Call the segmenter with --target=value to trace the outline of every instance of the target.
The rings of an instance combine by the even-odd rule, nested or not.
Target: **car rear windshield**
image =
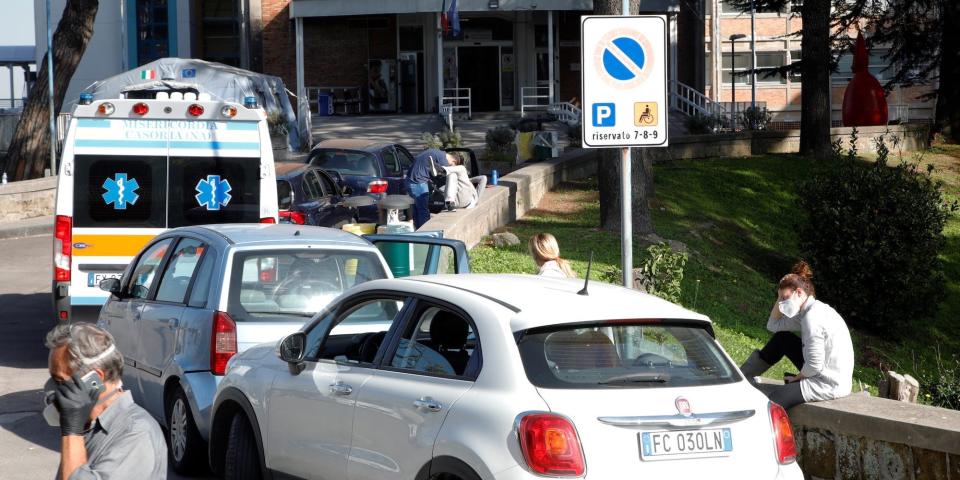
[[[387,274],[379,257],[374,252],[350,251],[326,251],[315,249],[292,249],[284,250],[238,252],[233,256],[231,279],[229,285],[228,312],[235,321],[288,321],[293,317],[311,317],[344,291],[353,286],[370,280],[386,278]]]
[[[328,170],[335,171],[343,175],[370,176],[378,176],[380,175],[376,157],[372,154],[367,152],[351,150],[331,149],[319,149],[313,151],[311,155],[311,163],[323,169]]]
[[[722,352],[709,332],[699,325],[683,321],[638,321],[634,323],[619,322],[563,325],[539,328],[517,333],[518,346],[527,377],[536,387],[562,389],[609,388],[643,388],[711,385],[739,381],[739,375]]]

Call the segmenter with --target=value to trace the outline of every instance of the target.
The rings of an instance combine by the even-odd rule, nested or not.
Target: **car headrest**
[[[435,314],[430,324],[429,330],[431,341],[438,347],[459,349],[464,347],[469,333],[469,326],[463,318],[449,311],[441,310]]]

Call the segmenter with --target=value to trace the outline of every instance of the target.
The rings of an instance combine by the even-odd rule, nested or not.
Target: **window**
[[[343,175],[374,176],[379,176],[379,170],[376,157],[372,154],[366,152],[358,151],[326,149],[315,150],[311,156],[311,164],[329,171],[335,171]]]
[[[185,238],[179,242],[173,253],[159,285],[156,300],[168,302],[183,303],[192,277],[204,250],[204,245],[197,240]]]
[[[303,183],[309,199],[314,201],[323,197],[324,193],[320,183],[320,181],[315,172],[307,170],[303,177]]]
[[[237,322],[250,321],[290,321],[290,317],[311,317],[325,307],[345,290],[354,285],[375,279],[385,278],[386,274],[378,256],[369,252],[306,250],[239,251],[233,258],[228,307],[228,312]]]
[[[368,364],[373,362],[387,332],[391,327],[404,307],[404,300],[397,298],[379,298],[360,301],[339,314],[331,313],[313,325],[307,335],[307,346],[305,358],[310,360],[329,359],[344,363],[359,363]]]
[[[797,70],[790,73],[789,76],[791,83],[795,83],[797,84],[801,83],[801,71]],[[790,50],[790,64],[800,61],[801,57],[801,50]]]
[[[192,307],[202,308],[206,307],[209,293],[212,282],[213,269],[216,264],[216,254],[212,249],[207,249],[206,253],[201,260],[201,265],[191,290],[188,305]]]
[[[294,198],[293,191],[293,186],[287,180],[277,180],[277,203],[281,210],[289,210],[293,205]]]
[[[722,78],[725,85],[729,85],[731,80],[731,71],[740,72],[747,72],[751,70],[752,54],[750,51],[742,52],[737,51],[735,55],[735,69],[733,69],[734,63],[733,53],[723,52],[723,73]],[[757,68],[776,68],[784,66],[786,57],[785,52],[776,51],[778,52],[757,52]],[[757,73],[757,79],[758,83],[786,83],[785,78],[780,74],[773,72],[767,73]],[[751,75],[747,74],[742,74],[735,77],[734,81],[738,84],[750,84],[751,80]]]
[[[168,227],[221,223],[257,223],[260,218],[260,158],[221,157],[217,158],[203,157],[170,157],[169,163],[170,193],[168,221]]]
[[[314,172],[318,178],[323,188],[324,195],[334,195],[338,194],[338,190],[335,185],[332,179],[325,173],[319,170]]]
[[[405,170],[409,170],[412,165],[414,161],[413,156],[404,148],[398,145],[397,149],[399,156],[401,168]]]
[[[533,329],[519,334],[518,345],[525,371],[529,380],[536,386],[544,388],[648,388],[710,385],[737,382],[740,378],[707,330],[687,324],[665,321],[657,324],[644,324],[605,323],[566,325]]]
[[[74,227],[117,227],[140,228],[166,228],[166,157],[155,156],[75,155],[74,159],[75,169],[73,196],[74,206]]]
[[[165,256],[168,249],[174,239],[164,239],[154,244],[145,251],[138,260],[136,265],[131,272],[131,280],[127,290],[132,298],[143,299],[148,297],[151,288],[158,269]]]
[[[750,15],[749,7],[745,10],[738,9],[731,4],[725,0],[720,0],[720,9],[721,13],[726,14],[743,14]],[[756,13],[785,13],[785,8],[784,10],[780,10],[769,8],[764,8],[761,6],[757,6]]]
[[[394,277],[401,277],[430,274],[448,274],[457,273],[456,251],[451,247],[446,245],[436,245],[412,243],[404,241],[393,241],[377,240],[375,244],[391,268]]]
[[[169,57],[169,37],[168,0],[137,0],[135,16],[136,20],[136,33],[137,59],[139,66],[164,57]]]
[[[388,147],[382,151],[382,156],[387,176],[398,177],[403,175],[401,167],[396,153],[394,147]]]
[[[479,369],[479,356],[476,335],[470,323],[460,315],[444,308],[427,305],[417,317],[419,321],[411,322],[401,338],[396,351],[390,363],[390,367],[441,376],[467,376],[475,379]]]

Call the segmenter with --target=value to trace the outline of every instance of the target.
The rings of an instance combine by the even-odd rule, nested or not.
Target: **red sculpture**
[[[885,93],[879,82],[868,70],[868,54],[865,39],[859,32],[854,49],[853,75],[844,93],[842,109],[843,126],[865,126],[886,125],[888,121],[888,108]]]

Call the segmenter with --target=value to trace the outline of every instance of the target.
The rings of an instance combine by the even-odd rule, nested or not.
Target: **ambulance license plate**
[[[105,279],[111,278],[115,278],[120,279],[123,273],[102,273],[88,272],[88,287],[98,287],[100,282]]]
[[[703,457],[726,456],[732,452],[732,437],[730,428],[710,429],[646,432],[639,433],[641,460],[663,460],[680,457]]]

